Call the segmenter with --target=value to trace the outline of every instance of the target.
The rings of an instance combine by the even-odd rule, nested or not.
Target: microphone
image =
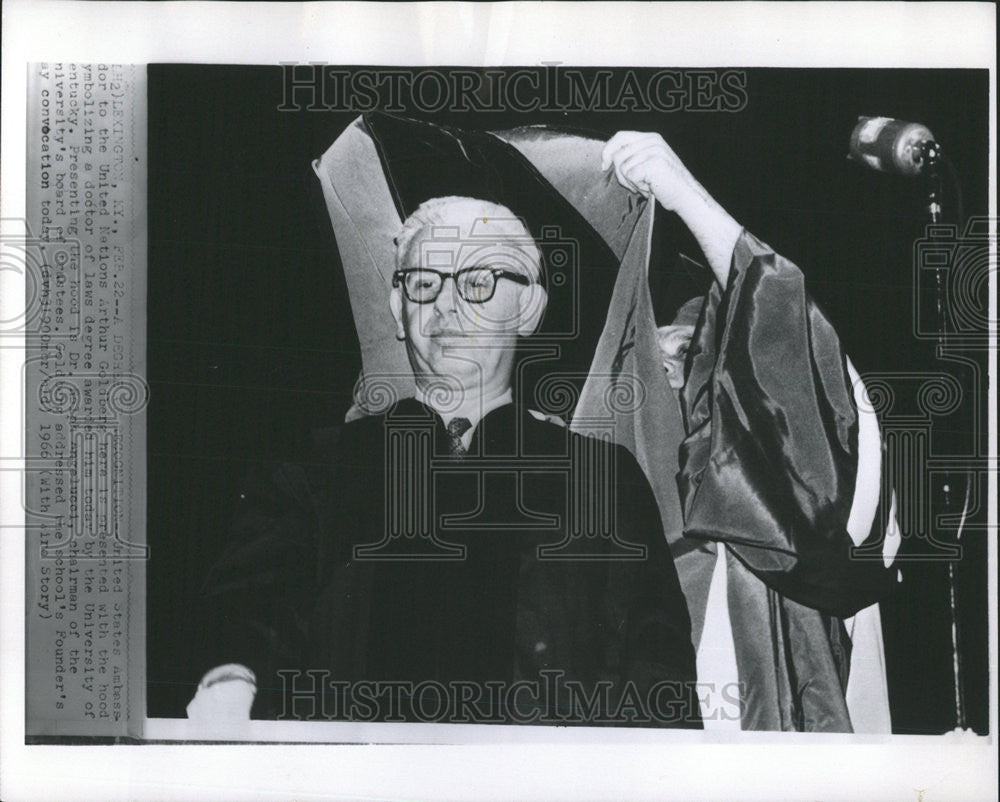
[[[882,172],[911,176],[921,175],[931,165],[936,165],[940,150],[930,130],[925,125],[884,117],[870,117],[860,116],[850,138],[848,158],[865,164]]]

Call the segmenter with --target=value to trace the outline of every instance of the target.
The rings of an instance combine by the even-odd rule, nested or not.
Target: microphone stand
[[[939,169],[941,154],[940,147],[935,141],[926,141],[921,144],[922,160],[927,178],[928,194],[928,211],[931,223],[939,223],[941,218],[941,210],[942,182]],[[939,317],[940,329],[944,328],[944,320],[941,307],[939,307]],[[940,269],[937,273],[940,281]]]
[[[958,615],[957,580],[954,560],[948,560],[948,571],[949,612],[953,653],[953,670],[956,731],[967,731],[967,724],[964,681],[964,668],[962,656],[960,626]],[[942,215],[942,181],[939,169],[941,154],[939,145],[932,141],[924,141],[921,148],[927,185],[927,211],[932,224],[940,223]],[[943,352],[948,330],[945,308],[943,271],[941,267],[935,267],[935,301],[938,330],[937,342],[939,355]],[[965,499],[956,540],[960,539],[967,515],[970,496],[970,481],[966,475]],[[944,477],[942,505],[946,511],[952,507],[951,478],[947,472]]]

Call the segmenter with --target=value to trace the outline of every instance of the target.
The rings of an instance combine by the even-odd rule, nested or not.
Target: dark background
[[[156,65],[149,67],[149,222],[148,376],[151,387],[148,445],[148,716],[182,717],[202,672],[198,593],[207,568],[222,546],[243,479],[257,463],[294,458],[308,428],[342,421],[360,365],[358,345],[332,230],[312,164],[355,117],[357,111],[282,111],[283,75],[279,67]],[[924,222],[922,182],[872,171],[844,159],[857,115],[888,116],[925,123],[951,156],[963,192],[965,216],[986,214],[988,186],[988,77],[985,70],[748,70],[746,108],[737,112],[473,112],[406,115],[469,128],[499,129],[538,123],[573,125],[609,135],[620,129],[659,130],[706,188],[747,228],[802,268],[813,295],[830,316],[860,372],[950,372],[964,390],[959,409],[933,419],[933,455],[985,453],[986,429],[974,430],[973,408],[986,409],[984,351],[967,352],[979,367],[935,360],[933,343],[913,335],[914,245]],[[918,558],[930,551],[925,540],[907,538],[900,556],[904,580],[882,608],[894,730],[909,733],[940,733],[955,726],[946,561]],[[979,503],[963,538],[963,558],[957,563],[969,726],[985,734],[988,722],[986,556],[985,507]],[[650,281],[663,323],[690,286],[668,269],[678,248],[698,257],[697,249],[671,215],[659,215]],[[899,395],[893,414],[918,412],[916,398]],[[946,181],[946,220],[957,216],[954,190]],[[927,489],[939,499],[941,480]],[[986,305],[985,281],[976,300]]]

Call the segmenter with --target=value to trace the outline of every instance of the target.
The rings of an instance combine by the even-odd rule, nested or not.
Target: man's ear
[[[403,302],[401,289],[398,287],[393,287],[390,292],[389,304],[391,312],[396,322],[396,336],[398,340],[403,341],[406,339],[405,329],[403,323]]]
[[[533,283],[520,289],[519,298],[519,318],[517,332],[519,336],[529,336],[534,333],[539,326],[547,305],[547,292],[539,283]]]

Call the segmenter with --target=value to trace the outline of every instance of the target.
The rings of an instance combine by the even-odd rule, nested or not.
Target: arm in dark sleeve
[[[678,483],[685,515],[685,536],[724,541],[747,567],[773,589],[804,605],[845,617],[878,600],[892,585],[894,571],[887,571],[880,558],[858,559],[881,535],[882,513],[877,512],[870,536],[857,550],[847,530],[858,467],[858,417],[845,355],[834,329],[806,292],[804,278],[796,266],[744,231],[736,245],[726,291],[714,286],[706,302],[689,350],[686,383],[681,397],[687,435],[681,447]]]
[[[226,663],[238,663],[248,667],[256,674],[258,691],[251,714],[256,718],[273,718],[281,711],[281,680],[276,671],[283,668],[294,669],[301,666],[311,607],[316,596],[320,558],[317,524],[316,498],[311,486],[309,470],[303,465],[281,464],[266,477],[249,480],[235,511],[230,543],[218,561],[210,568],[201,598],[210,645],[204,657],[204,670]]]

